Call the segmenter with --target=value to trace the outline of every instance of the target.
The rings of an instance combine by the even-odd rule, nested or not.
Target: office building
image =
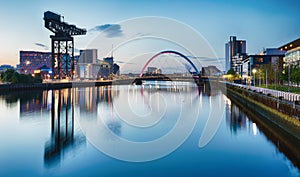
[[[202,76],[218,76],[222,75],[222,72],[215,66],[209,66],[205,67],[202,67],[202,72],[201,70]]]
[[[97,61],[97,49],[87,49],[85,50],[80,50],[80,54],[78,63],[86,63],[90,64],[98,62]]]
[[[285,55],[286,51],[278,49],[279,48],[267,48],[261,53],[264,55]]]
[[[88,49],[84,50],[80,50],[80,53],[79,60],[76,67],[76,74],[77,78],[82,79],[80,80],[87,79],[92,80],[102,78],[107,79],[112,74],[119,74],[120,67],[116,64],[114,64],[114,58],[112,57],[106,57],[102,59],[104,60],[98,60],[97,57],[97,49]]]
[[[20,73],[20,64],[17,64],[15,69],[17,73],[21,74]]]
[[[43,79],[50,79],[52,74],[52,72],[51,68],[50,68],[45,65],[43,65],[43,66],[39,68],[36,70],[34,70],[34,74],[36,75],[40,75],[42,78]]]
[[[0,68],[0,73],[3,72],[4,72],[8,69],[16,69],[14,67],[10,65],[4,64],[5,65],[1,65]]]
[[[118,64],[114,63],[113,66],[113,74],[118,75],[120,75],[120,66]]]
[[[95,80],[99,78],[99,71],[101,67],[101,64],[97,63],[89,63],[91,64],[85,63],[78,63],[77,66],[77,77],[81,78],[79,79],[84,79]]]
[[[246,55],[246,41],[244,40],[237,40],[236,36],[230,36],[230,40],[225,44],[225,70],[226,72],[232,68],[236,73],[240,73],[241,72],[241,68],[242,60],[245,59]]]
[[[50,52],[46,52],[30,51],[20,51],[20,73],[23,74],[33,74],[34,72],[34,70],[36,70],[45,65],[46,66],[50,68],[52,67],[52,56]]]
[[[287,52],[285,54],[285,64],[288,65],[293,65],[299,67],[300,67],[300,38],[297,39],[282,46],[278,48],[279,50]]]
[[[98,74],[99,78],[105,78],[105,79],[109,78],[110,75],[112,70],[111,67],[110,63],[104,61],[100,61],[101,64],[100,67]]]
[[[161,74],[162,73],[161,69],[154,67],[147,67],[147,74],[152,75]]]
[[[80,53],[78,62],[76,68],[76,76],[81,79],[89,79],[91,80],[98,79],[98,73],[100,69],[101,66],[100,65],[97,61],[97,49],[87,49],[83,50],[80,50]]]
[[[267,67],[268,65],[269,69],[271,66],[272,71],[278,75],[278,73],[282,72],[284,64],[284,54],[277,54],[277,56],[274,52],[273,55],[250,55],[246,57],[244,61],[243,59],[242,68],[242,76],[251,76],[254,68],[258,70],[264,66]]]
[[[113,68],[114,58],[112,57],[107,57],[103,58],[103,61],[109,64],[110,65],[109,70],[109,74],[112,74],[113,72]]]

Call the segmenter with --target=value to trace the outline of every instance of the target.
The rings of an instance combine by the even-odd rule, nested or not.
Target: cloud
[[[37,46],[42,47],[46,50],[50,49],[49,48],[48,46],[41,43],[33,43]]]
[[[213,58],[209,57],[197,56],[186,56],[187,58],[201,61],[215,61],[218,62],[216,61],[224,62],[225,58]]]
[[[121,30],[121,25],[117,24],[105,24],[103,25],[95,26],[95,27],[89,30],[90,31],[95,31],[102,32],[106,34],[106,37],[111,38],[116,37],[120,37],[124,35],[122,29]]]
[[[133,64],[135,63],[122,61],[116,60],[115,60],[116,63],[125,64]]]
[[[140,37],[145,37],[152,36],[152,34],[150,33],[143,33],[139,32],[135,34],[137,35],[135,36]]]

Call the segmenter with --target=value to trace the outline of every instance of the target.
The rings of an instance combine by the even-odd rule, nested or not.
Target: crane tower
[[[76,25],[66,23],[62,19],[63,16],[57,14],[49,11],[47,11],[44,14],[45,29],[46,28],[55,34],[54,35],[50,35],[51,41],[52,63],[52,70],[53,74],[52,77],[60,79],[68,77],[73,77],[75,71],[74,50],[74,41],[73,36],[78,35],[86,35],[86,29],[82,29],[75,26]]]

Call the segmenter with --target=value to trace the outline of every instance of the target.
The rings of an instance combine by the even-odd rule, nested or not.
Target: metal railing
[[[242,88],[246,89],[250,90],[249,89],[256,92],[260,92],[264,94],[279,98],[281,98],[285,100],[294,102],[295,101],[300,101],[300,94],[293,93],[281,91],[270,89],[258,87],[247,85],[238,84],[234,83],[226,82],[224,83],[232,85]]]

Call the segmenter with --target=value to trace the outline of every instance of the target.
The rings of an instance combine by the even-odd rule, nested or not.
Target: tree
[[[236,75],[236,72],[231,68],[232,69],[228,70],[227,74],[230,75],[234,75],[232,76]]]
[[[239,74],[238,74],[231,68],[232,69],[228,70],[227,75],[230,75],[228,78],[229,81],[240,80],[241,78]]]
[[[18,83],[19,81],[19,79],[18,74],[17,76],[16,74],[12,76],[11,79],[11,83]]]
[[[15,81],[17,79],[18,73],[13,69],[7,69],[6,71],[1,74],[1,80],[5,82],[12,82],[12,77]]]
[[[14,84],[17,83],[41,83],[42,81],[42,80],[41,76],[34,77],[30,75],[26,75],[17,73],[16,71],[12,69],[9,69],[2,73],[0,77],[2,82],[9,82]]]
[[[286,66],[285,69],[281,72],[283,73],[280,73],[279,77],[281,81],[288,81],[288,69]]]
[[[289,71],[290,73],[290,81],[298,84],[300,83],[300,68],[295,66],[290,66],[290,70],[288,66],[287,66],[280,75],[280,78],[284,81],[288,82]]]
[[[300,68],[296,68],[294,66],[291,72],[290,80],[295,83],[299,84],[300,80]]]

